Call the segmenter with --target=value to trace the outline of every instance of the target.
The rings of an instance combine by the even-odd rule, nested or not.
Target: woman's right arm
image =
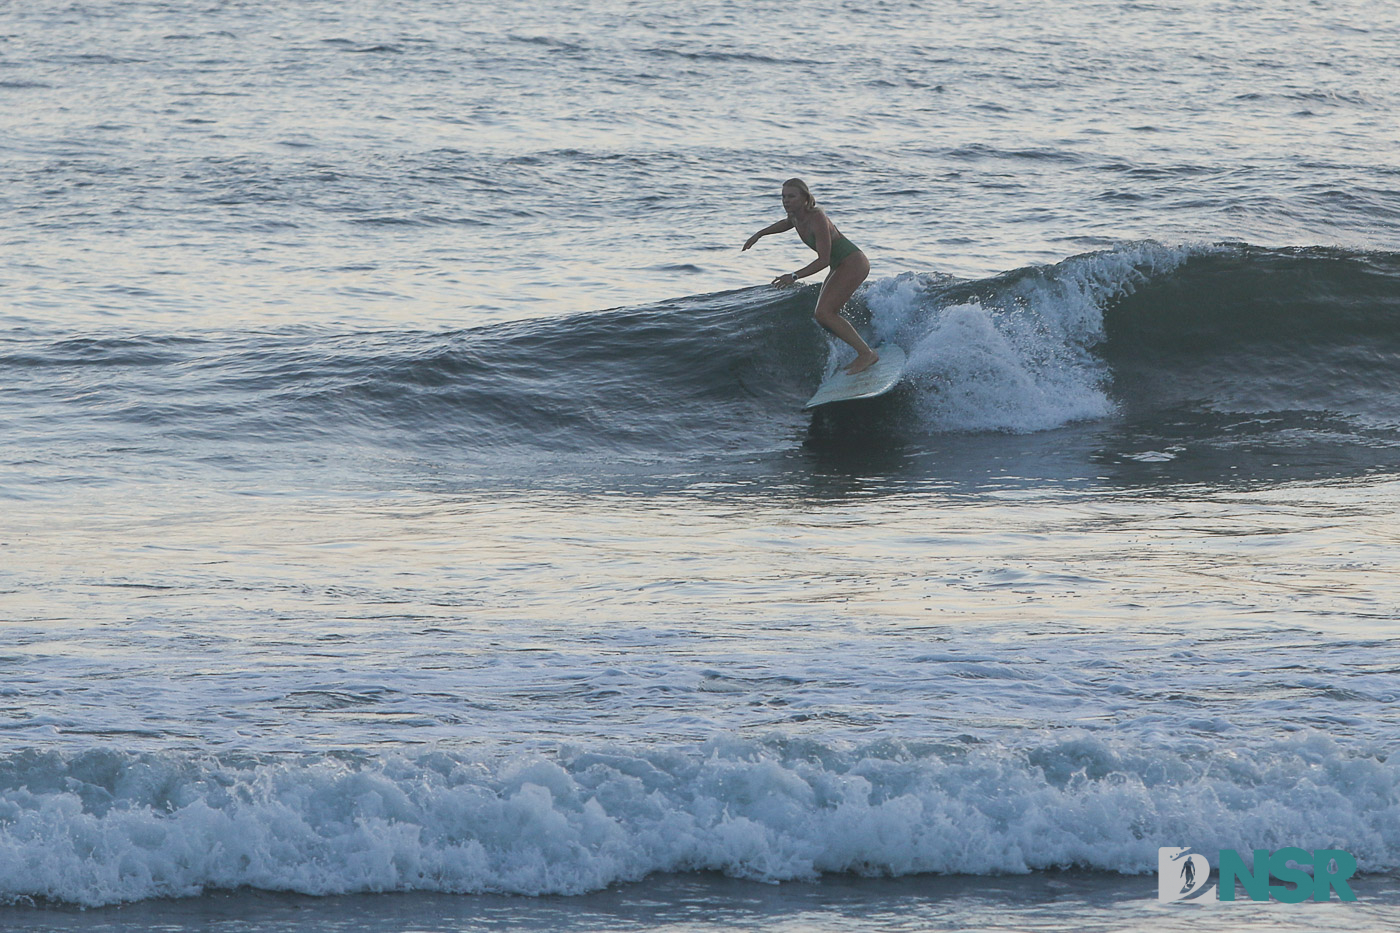
[[[740,251],[745,251],[752,247],[761,237],[768,235],[787,231],[793,228],[793,223],[791,219],[785,217],[784,219],[769,226],[761,230],[748,239]]]

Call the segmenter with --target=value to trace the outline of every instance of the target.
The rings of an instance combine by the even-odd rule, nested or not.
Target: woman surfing
[[[864,341],[840,311],[869,273],[869,262],[865,254],[841,233],[818,205],[805,182],[799,178],[791,178],[783,184],[782,199],[786,217],[751,236],[740,251],[746,251],[764,236],[796,229],[801,239],[818,254],[815,260],[795,272],[782,274],[771,280],[774,286],[784,287],[794,284],[797,280],[829,267],[830,271],[822,286],[813,316],[816,323],[854,348],[858,357],[844,370],[848,374],[859,373],[877,362],[879,357]]]

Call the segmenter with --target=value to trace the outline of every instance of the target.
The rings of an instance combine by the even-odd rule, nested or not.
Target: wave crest
[[[1369,872],[1400,866],[1395,798],[1400,772],[1382,757],[1344,750],[1322,736],[1305,736],[1259,749],[1139,749],[1084,735],[1019,749],[959,744],[917,747],[888,742],[844,751],[810,741],[721,739],[699,748],[566,750],[552,758],[533,756],[487,760],[445,753],[386,759],[237,760],[95,751],[74,755],[22,753],[0,758],[0,900],[42,898],[91,906],[244,887],[318,895],[399,891],[576,895],[653,873],[710,870],[763,881],[808,879],[827,872],[896,876],[918,873],[997,874],[1074,866],[1136,875],[1154,870],[1159,846],[1344,848]]]

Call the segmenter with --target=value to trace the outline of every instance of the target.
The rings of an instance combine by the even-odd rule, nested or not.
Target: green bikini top
[[[850,255],[858,251],[852,242],[843,235],[839,235],[831,241],[831,250],[829,260],[829,266],[833,268]],[[799,236],[810,248],[817,250],[815,236],[810,240],[799,231]]]

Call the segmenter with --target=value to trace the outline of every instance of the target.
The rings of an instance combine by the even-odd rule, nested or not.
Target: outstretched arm
[[[752,247],[758,240],[764,236],[778,233],[793,229],[794,224],[791,219],[785,217],[784,219],[773,224],[761,230],[748,239],[740,251],[745,251]]]

